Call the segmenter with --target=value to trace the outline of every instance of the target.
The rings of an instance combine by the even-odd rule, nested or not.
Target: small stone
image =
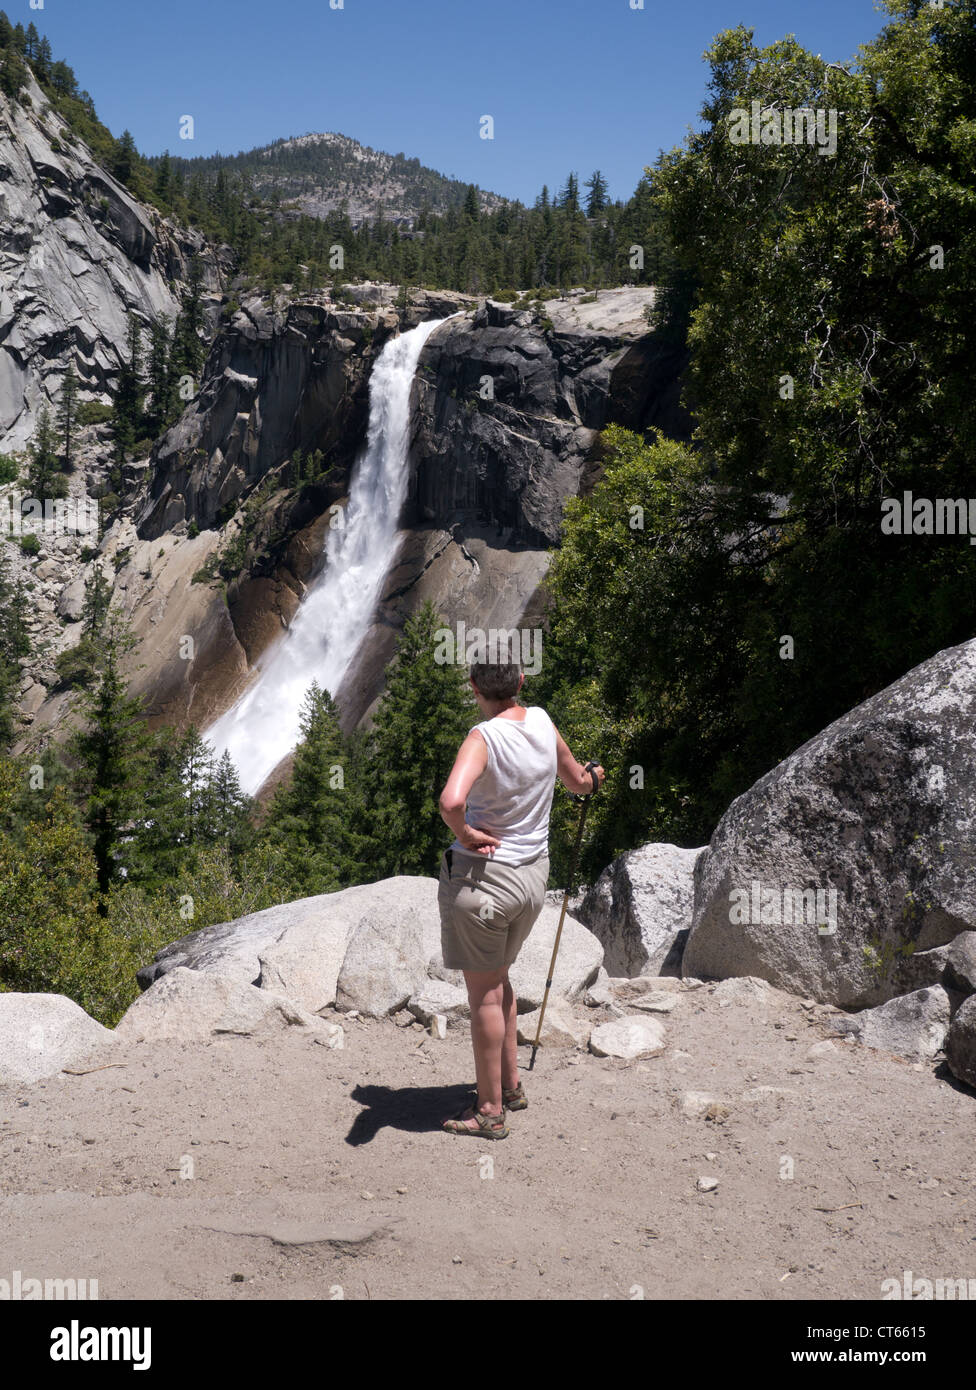
[[[397,1194],[402,1195],[406,1195],[408,1192],[408,1188],[404,1187],[397,1187],[396,1190]]]
[[[834,1043],[828,1040],[824,1040],[816,1043],[811,1046],[806,1054],[807,1060],[817,1060],[822,1059],[836,1053],[838,1049]]]
[[[697,1186],[698,1190],[704,1193],[715,1191],[719,1185],[718,1179],[708,1176],[700,1176],[697,1182]]]
[[[452,1259],[452,1263],[459,1265],[463,1263],[462,1258],[456,1255]]]
[[[718,1154],[714,1152],[706,1152],[705,1157],[707,1162],[713,1162],[717,1160]]]
[[[447,1017],[442,1014],[433,1014],[430,1020],[430,1036],[435,1039],[442,1040],[446,1039],[447,1035]]]
[[[374,1200],[374,1194],[367,1190],[363,1190],[360,1195],[363,1200]]]

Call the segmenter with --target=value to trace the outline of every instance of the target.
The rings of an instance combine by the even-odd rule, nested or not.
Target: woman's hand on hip
[[[461,843],[466,849],[488,856],[492,854],[495,848],[499,847],[501,843],[499,839],[469,825],[465,824],[458,836]]]

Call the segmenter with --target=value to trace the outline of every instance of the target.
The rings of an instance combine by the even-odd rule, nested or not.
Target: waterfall
[[[419,356],[425,341],[442,320],[425,322],[386,343],[375,363],[369,380],[369,421],[367,442],[353,469],[348,503],[338,525],[327,530],[324,571],[308,592],[287,633],[257,664],[257,677],[237,702],[205,732],[219,755],[229,750],[246,792],[254,794],[278,764],[299,742],[299,714],[308,687],[314,679],[334,696],[373,617],[380,588],[391,561],[400,511],[406,495],[410,416],[410,392]]]

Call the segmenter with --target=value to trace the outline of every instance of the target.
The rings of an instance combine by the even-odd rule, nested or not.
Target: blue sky
[[[415,156],[435,169],[530,203],[544,183],[559,187],[571,168],[584,180],[597,167],[608,177],[612,197],[629,197],[645,165],[681,139],[698,115],[708,76],[700,55],[717,32],[741,22],[753,27],[760,45],[793,33],[804,46],[833,60],[850,58],[885,22],[874,0],[817,0],[812,5],[770,0],[644,0],[644,10],[631,10],[631,0],[343,0],[344,8],[332,10],[329,0],[46,0],[34,11],[27,0],[0,0],[13,22],[35,22],[94,98],[100,116],[116,135],[127,125],[143,153],[226,154],[308,131],[338,131],[379,149]],[[182,115],[194,116],[195,139],[182,142],[178,126]],[[479,139],[479,117],[494,117],[495,139]]]

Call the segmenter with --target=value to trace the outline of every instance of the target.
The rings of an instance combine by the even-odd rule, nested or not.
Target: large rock
[[[968,996],[976,992],[976,931],[969,931],[960,934],[949,946],[946,958],[945,982],[947,987]]]
[[[428,962],[440,957],[440,920],[437,902],[438,883],[432,878],[399,877],[369,885],[368,895],[357,899],[358,921],[350,937],[337,985],[337,1007],[343,1010],[355,1009],[366,1016],[381,1017],[404,1008],[412,997],[420,993],[428,975]]]
[[[971,1087],[976,1088],[976,994],[966,999],[953,1020],[947,1036],[946,1049],[946,1059],[951,1070],[956,1077]]]
[[[548,1003],[542,1021],[542,1030],[539,1039],[539,1047],[585,1047],[592,1032],[592,1024],[577,1016],[566,1001],[557,998]],[[517,1034],[519,1043],[534,1045],[539,1028],[540,1009],[519,1016]]]
[[[580,923],[567,915],[564,921],[550,998],[560,997],[570,1001],[578,1000],[596,979],[603,960],[603,947],[594,935]],[[520,1014],[541,1006],[550,961],[560,915],[556,909],[544,906],[509,974]]]
[[[333,911],[313,920],[298,921],[286,928],[277,941],[261,953],[259,987],[289,998],[313,1014],[336,1003],[338,979],[346,951],[351,925],[348,915]]]
[[[133,1002],[116,1027],[117,1036],[129,1041],[169,1038],[185,1041],[205,1040],[219,1033],[245,1035],[297,1026],[319,1031],[326,1029],[325,1023],[287,999],[227,977],[179,967],[157,981],[152,987]]]
[[[612,1057],[630,1060],[659,1056],[665,1049],[665,1026],[657,1020],[643,1016],[629,1016],[600,1025],[592,1031],[589,1041],[589,1050],[599,1057]]]
[[[606,970],[613,976],[680,975],[682,951],[692,923],[694,894],[694,867],[703,849],[682,849],[673,845],[652,843],[618,856],[588,892],[577,915],[604,945]]]
[[[104,1061],[116,1046],[113,1033],[91,1018],[77,1003],[61,994],[0,992],[0,1085],[28,1084],[59,1073],[66,1067],[79,1067],[87,1061]]]
[[[941,986],[937,985],[892,999],[884,1004],[851,1016],[840,1016],[831,1020],[830,1025],[834,1031],[843,1034],[851,1034],[864,1045],[914,1060],[930,1060],[943,1050],[950,1019],[949,997]]]
[[[404,1008],[412,998],[424,996],[430,982],[444,980],[457,988],[463,984],[460,973],[445,970],[441,953],[437,879],[403,876],[287,903],[189,934],[159,951],[154,961],[137,973],[140,985],[147,990],[155,981],[180,967],[285,994],[312,1013],[335,1001],[339,1008],[379,1017]],[[559,915],[554,909],[544,907],[510,974],[521,1013],[540,1006]],[[551,996],[575,1000],[595,978],[604,955],[600,943],[582,924],[566,918]]]
[[[898,993],[897,964],[907,951],[925,952],[945,944],[976,923],[976,876],[972,871],[976,818],[976,640],[938,654],[834,723],[767,774],[729,808],[697,865],[694,920],[682,963],[683,972],[711,978],[757,975],[784,989],[850,1008],[880,1003]]]

